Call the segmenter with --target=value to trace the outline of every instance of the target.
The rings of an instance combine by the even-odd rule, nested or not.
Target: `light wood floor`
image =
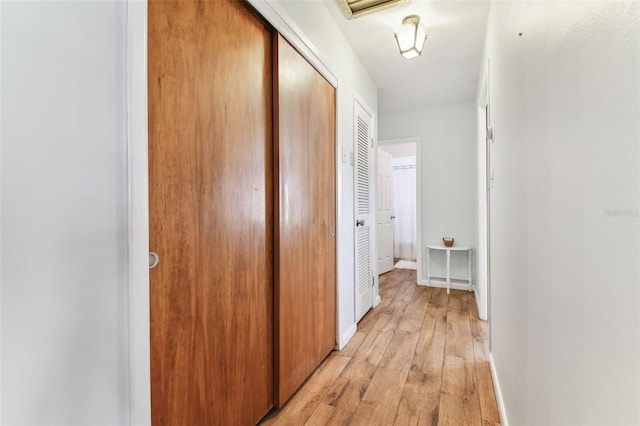
[[[444,289],[416,287],[416,271],[394,270],[380,277],[381,303],[361,320],[356,334],[342,351],[333,352],[280,412],[273,413],[262,423],[268,425],[415,425],[497,425],[500,421],[488,361],[488,323],[479,320],[473,293],[452,290],[449,297]]]

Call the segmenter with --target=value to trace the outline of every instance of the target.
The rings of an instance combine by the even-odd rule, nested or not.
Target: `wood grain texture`
[[[456,291],[451,293],[449,297],[449,301],[448,305],[449,309],[454,309],[464,313],[468,313],[468,296],[469,292]]]
[[[449,296],[447,293],[446,289],[442,288],[432,288],[432,291],[430,301],[430,306],[438,306],[448,308],[449,302]]]
[[[489,324],[484,321],[470,319],[470,328],[473,341],[473,349],[476,362],[483,361],[489,361]]]
[[[488,323],[484,321],[474,319],[470,312],[470,322],[474,353],[476,374],[478,385],[478,391],[480,400],[482,419],[490,423],[499,423],[500,419],[489,365],[489,351],[488,338],[489,334]]]
[[[325,361],[328,365],[319,369],[281,411],[272,413],[267,424],[286,425],[346,424],[351,425],[473,425],[480,426],[499,425],[499,417],[488,365],[488,323],[473,318],[472,300],[466,291],[453,290],[448,296],[445,289],[415,287],[415,271],[410,272],[395,270],[380,277],[381,303],[364,317],[359,325],[366,323],[365,332],[360,328],[343,352],[335,352]],[[421,315],[422,323],[416,326]]]
[[[399,325],[399,329],[410,331],[420,332],[422,328],[424,319],[431,295],[431,288],[425,287],[418,287],[405,312]]]
[[[278,406],[284,404],[334,347],[336,343],[336,240],[332,232],[336,225],[335,136],[335,89],[299,54],[279,35],[275,41],[277,107],[276,112],[276,217],[276,283],[275,287],[276,313],[276,396]]]
[[[470,319],[473,320],[479,320],[479,314],[474,292],[468,292],[467,295]]]
[[[351,360],[351,358],[344,356],[339,352],[333,351],[308,380],[309,383],[313,383],[321,385],[330,385],[339,377]]]
[[[352,419],[353,424],[372,425],[392,425],[396,415],[398,405],[405,385],[408,369],[398,370],[379,367],[363,397],[362,401]]]
[[[500,418],[497,406],[497,402],[493,385],[489,363],[485,361],[486,362],[479,362],[475,364],[476,374],[478,385],[478,391],[480,402],[482,420],[494,423],[500,423]]]
[[[438,421],[446,334],[447,308],[441,306],[429,304],[423,322],[419,338],[414,351],[405,387],[400,403],[395,423],[399,425],[408,424],[423,424],[436,425]]]
[[[321,403],[316,410],[305,424],[309,426],[347,425],[351,424],[353,413],[342,409],[330,406]]]
[[[367,336],[367,333],[357,331],[340,353],[344,356],[350,356],[354,355]]]
[[[437,425],[438,423],[440,392],[440,376],[421,375],[417,375],[410,372],[408,376],[393,424],[400,426],[409,425]]]
[[[394,333],[392,337],[381,361],[379,367],[388,369],[405,371],[409,370],[419,336],[419,332],[406,331],[399,328]]]
[[[340,375],[332,385],[323,399],[323,403],[339,408],[348,412],[355,413],[362,400],[364,394],[370,383],[370,379],[348,378]]]
[[[464,312],[457,309],[458,305],[452,302],[452,297],[450,297],[447,319],[447,326],[445,348],[445,355],[442,379],[442,392],[440,404],[439,424],[450,425],[473,424],[481,424],[480,402],[474,364],[474,355],[468,311]],[[466,301],[466,297],[462,291],[452,292],[453,300],[462,300]]]
[[[149,179],[150,249],[159,254],[160,262],[150,273],[151,372],[151,405],[153,425],[179,425],[254,424],[273,406],[273,255],[272,96],[272,38],[270,30],[241,2],[226,0],[213,1],[149,1],[148,10]]]
[[[262,423],[265,425],[303,425],[307,422],[318,407],[327,391],[327,386],[311,383],[306,383],[303,387],[298,390],[293,398],[277,413],[273,413],[265,418]]]

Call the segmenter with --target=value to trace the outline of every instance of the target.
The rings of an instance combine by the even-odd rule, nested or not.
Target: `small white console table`
[[[443,245],[427,245],[426,255],[427,255],[426,263],[427,265],[426,272],[427,286],[431,283],[432,278],[446,279],[447,293],[450,293],[451,278],[452,279],[468,282],[468,291],[473,291],[472,276],[472,247],[459,246],[447,247]],[[468,273],[467,277],[452,277],[450,270],[450,258],[452,250],[455,252],[459,251],[467,253],[468,261]],[[430,272],[430,256],[431,250],[446,251],[446,276],[433,276]]]

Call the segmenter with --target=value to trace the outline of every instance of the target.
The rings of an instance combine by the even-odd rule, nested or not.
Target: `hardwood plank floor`
[[[364,317],[358,325],[358,331],[343,350],[332,352],[323,363],[287,404],[279,411],[271,413],[261,424],[269,425],[500,425],[500,420],[488,360],[488,324],[479,319],[473,292],[453,290],[448,296],[445,289],[421,287],[416,285],[416,272],[409,270],[394,270],[380,277],[381,303]]]

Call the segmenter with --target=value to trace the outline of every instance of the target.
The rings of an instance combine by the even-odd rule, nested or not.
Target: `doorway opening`
[[[418,195],[420,186],[419,167],[419,138],[381,140],[378,144],[378,166],[377,170],[378,182],[377,214],[378,256],[378,274],[383,274],[394,269],[413,269],[418,271],[419,278],[421,268],[420,261],[420,204]]]

